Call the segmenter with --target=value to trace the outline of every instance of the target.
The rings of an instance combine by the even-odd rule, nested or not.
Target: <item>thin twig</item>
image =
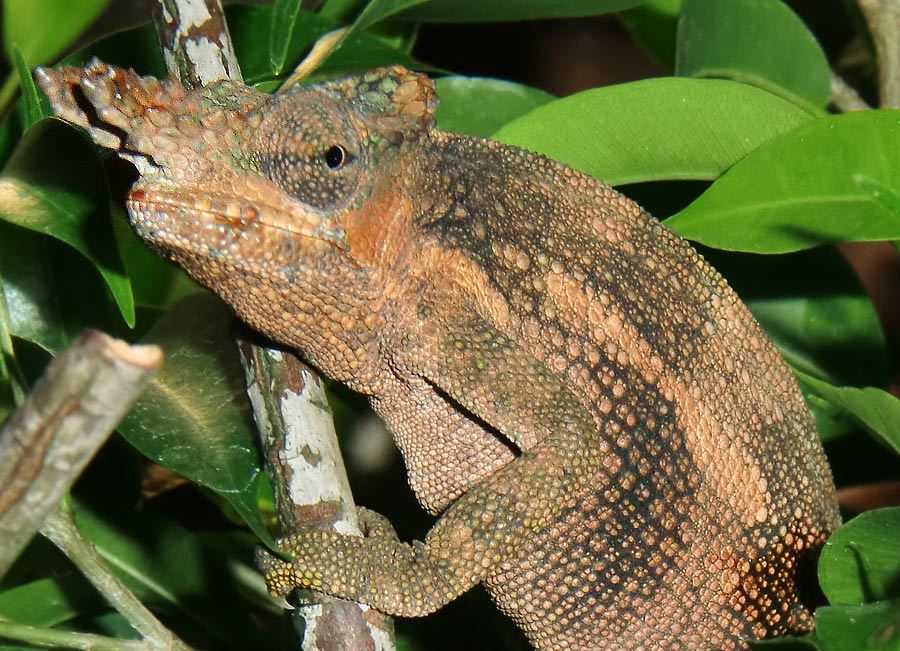
[[[329,54],[335,50],[349,32],[351,27],[344,27],[325,34],[316,41],[309,53],[298,65],[286,80],[282,86],[282,91],[301,80],[310,74]]]
[[[60,649],[69,649],[89,651],[151,651],[151,647],[143,640],[129,640],[84,633],[79,633],[48,628],[41,628],[7,622],[0,620],[0,640],[8,640],[25,642],[32,646]]]
[[[900,0],[856,0],[864,17],[873,40],[878,60],[879,76],[879,103],[882,108],[900,109]]]
[[[110,570],[109,566],[102,558],[92,544],[80,535],[67,504],[64,504],[48,517],[41,528],[41,533],[55,544],[79,569],[82,573],[144,639],[147,645],[143,648],[162,651],[191,648],[182,642],[158,620]]]
[[[872,108],[859,94],[856,89],[849,85],[842,77],[835,73],[832,74],[830,97],[829,102],[835,107],[842,112],[850,112],[870,109]]]
[[[88,331],[55,359],[25,401],[0,427],[0,577],[5,572],[50,513],[55,509],[80,473],[127,411],[142,388],[162,362],[162,351],[156,346],[131,346],[95,331]]]

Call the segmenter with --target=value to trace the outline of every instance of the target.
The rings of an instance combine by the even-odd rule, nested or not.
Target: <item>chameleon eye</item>
[[[324,157],[325,162],[330,169],[335,170],[341,169],[346,163],[348,159],[347,151],[341,145],[333,145],[325,152]]]

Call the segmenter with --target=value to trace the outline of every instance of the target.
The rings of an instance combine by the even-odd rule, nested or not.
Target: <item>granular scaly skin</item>
[[[746,640],[809,630],[808,586],[820,546],[839,521],[830,474],[811,419],[791,375],[750,314],[718,274],[675,234],[601,182],[527,151],[432,129],[436,99],[428,78],[395,67],[269,96],[227,81],[195,92],[93,62],[84,69],[39,70],[37,80],[61,117],[87,128],[96,141],[135,162],[141,174],[127,201],[133,226],[144,241],[224,298],[249,325],[297,350],[325,373],[366,394],[389,425],[405,458],[412,487],[425,509],[442,515],[423,543],[402,544],[382,525],[364,539],[313,530],[281,541],[294,561],[263,560],[271,593],[282,596],[299,586],[366,603],[391,615],[418,616],[433,611],[480,582],[539,650],[600,650],[747,649]]]

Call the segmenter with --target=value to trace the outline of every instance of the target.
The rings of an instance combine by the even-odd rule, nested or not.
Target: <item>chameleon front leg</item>
[[[501,560],[510,556],[521,542],[555,521],[564,505],[559,497],[561,488],[566,486],[562,460],[548,458],[555,452],[545,449],[539,452],[523,454],[483,484],[474,487],[445,512],[422,543],[407,544],[399,541],[383,527],[366,537],[353,537],[327,531],[307,531],[279,540],[279,547],[294,557],[289,563],[269,554],[260,563],[272,596],[285,596],[297,587],[363,603],[392,616],[422,616],[437,610],[489,576]]]

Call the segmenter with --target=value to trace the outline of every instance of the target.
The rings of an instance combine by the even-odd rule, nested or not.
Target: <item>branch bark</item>
[[[878,60],[879,74],[879,98],[881,108],[900,109],[900,0],[858,0],[858,4],[866,22],[874,43]]]
[[[0,576],[2,576],[52,511],[56,508],[75,480],[127,411],[140,391],[163,361],[162,351],[156,346],[131,346],[95,331],[88,331],[56,358],[24,402],[0,427]]]

